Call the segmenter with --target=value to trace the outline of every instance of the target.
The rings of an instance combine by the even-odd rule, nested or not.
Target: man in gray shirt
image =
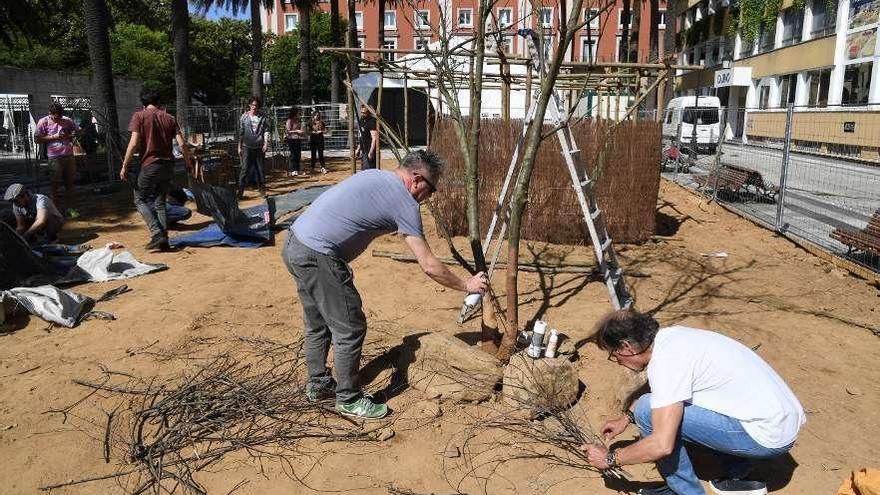
[[[27,241],[32,244],[41,241],[51,243],[55,242],[64,222],[64,218],[50,198],[45,195],[30,193],[26,187],[19,183],[14,183],[7,188],[3,199],[12,203],[13,212],[17,222],[16,231]]]
[[[258,188],[262,196],[266,196],[265,185],[265,177],[263,167],[269,139],[269,128],[270,122],[268,118],[260,109],[260,98],[252,97],[249,101],[249,109],[240,117],[239,126],[240,140],[238,146],[238,151],[241,158],[238,196],[241,200],[244,196],[244,190],[248,182],[254,183]]]
[[[484,293],[488,288],[487,279],[482,272],[468,279],[459,278],[435,257],[425,239],[418,205],[434,192],[444,164],[434,152],[416,151],[407,154],[396,171],[369,170],[358,173],[324,192],[292,225],[282,256],[296,283],[305,321],[304,344],[309,376],[306,393],[310,400],[319,400],[332,397],[335,389],[336,410],[342,414],[368,419],[379,419],[388,413],[387,405],[374,403],[372,397],[361,392],[356,381],[366,329],[366,321],[360,296],[353,282],[353,276],[349,263],[364,251],[372,240],[384,234],[396,232],[401,233],[425,274],[443,286],[469,293]],[[337,384],[325,366],[331,341],[333,345]]]

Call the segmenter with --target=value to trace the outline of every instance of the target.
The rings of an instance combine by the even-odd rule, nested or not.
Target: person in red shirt
[[[176,138],[188,169],[191,166],[189,152],[175,118],[158,106],[159,96],[155,90],[145,89],[141,93],[141,99],[144,109],[133,114],[128,128],[131,135],[119,175],[122,180],[129,180],[130,163],[135,150],[140,150],[140,170],[136,178],[134,200],[136,206],[150,230],[152,238],[145,248],[151,251],[163,251],[169,249],[167,232],[166,197],[170,189],[174,163],[173,142]]]

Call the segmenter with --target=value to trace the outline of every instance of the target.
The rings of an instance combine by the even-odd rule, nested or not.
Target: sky
[[[239,19],[249,19],[249,13],[248,9],[243,12],[240,11],[237,15],[233,16],[232,11],[225,8],[212,7],[207,13],[206,18],[210,20],[215,20],[220,18],[227,17]],[[190,5],[190,9],[191,13],[196,14],[196,9]]]

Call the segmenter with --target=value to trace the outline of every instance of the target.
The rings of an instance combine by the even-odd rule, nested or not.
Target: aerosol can
[[[547,325],[543,320],[537,320],[534,324],[531,343],[527,350],[527,355],[534,359],[540,359],[542,356],[542,348]]]
[[[474,310],[481,302],[482,296],[480,293],[470,293],[465,297],[458,321],[458,323],[462,323],[467,314]]]

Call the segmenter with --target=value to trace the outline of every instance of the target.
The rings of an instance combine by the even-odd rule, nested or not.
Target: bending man
[[[50,243],[55,242],[64,222],[64,218],[50,198],[42,194],[32,194],[20,182],[8,186],[3,199],[11,202],[17,225],[16,230],[27,242],[33,244],[39,241]]]
[[[760,495],[768,493],[764,482],[746,480],[752,459],[764,459],[783,455],[791,449],[805,420],[804,412],[800,403],[779,375],[751,349],[734,340],[717,333],[680,326],[660,328],[656,320],[631,310],[623,310],[610,314],[598,325],[597,344],[609,353],[609,359],[635,372],[646,369],[651,392],[639,398],[633,412],[604,424],[600,432],[609,440],[617,436],[632,422],[640,429],[641,439],[628,447],[609,450],[601,446],[585,446],[590,463],[598,469],[653,461],[666,482],[664,487],[642,490],[646,494],[694,495],[705,493],[684,446],[684,441],[699,444],[722,455],[728,472],[726,478],[711,481],[710,486],[716,494]]]
[[[383,234],[398,232],[416,257],[421,268],[429,277],[444,286],[465,292],[483,292],[488,289],[485,275],[481,272],[469,279],[459,278],[435,257],[425,239],[419,207],[436,189],[443,165],[438,156],[430,151],[417,151],[407,154],[396,171],[368,170],[350,177],[326,191],[292,224],[282,256],[296,283],[305,321],[305,349],[309,378],[305,393],[311,401],[335,397],[337,412],[367,419],[383,418],[389,410],[385,404],[376,404],[370,396],[362,393],[357,383],[357,376],[366,329],[366,320],[349,263],[364,251],[372,240]],[[335,382],[326,366],[330,343],[334,345]]]

